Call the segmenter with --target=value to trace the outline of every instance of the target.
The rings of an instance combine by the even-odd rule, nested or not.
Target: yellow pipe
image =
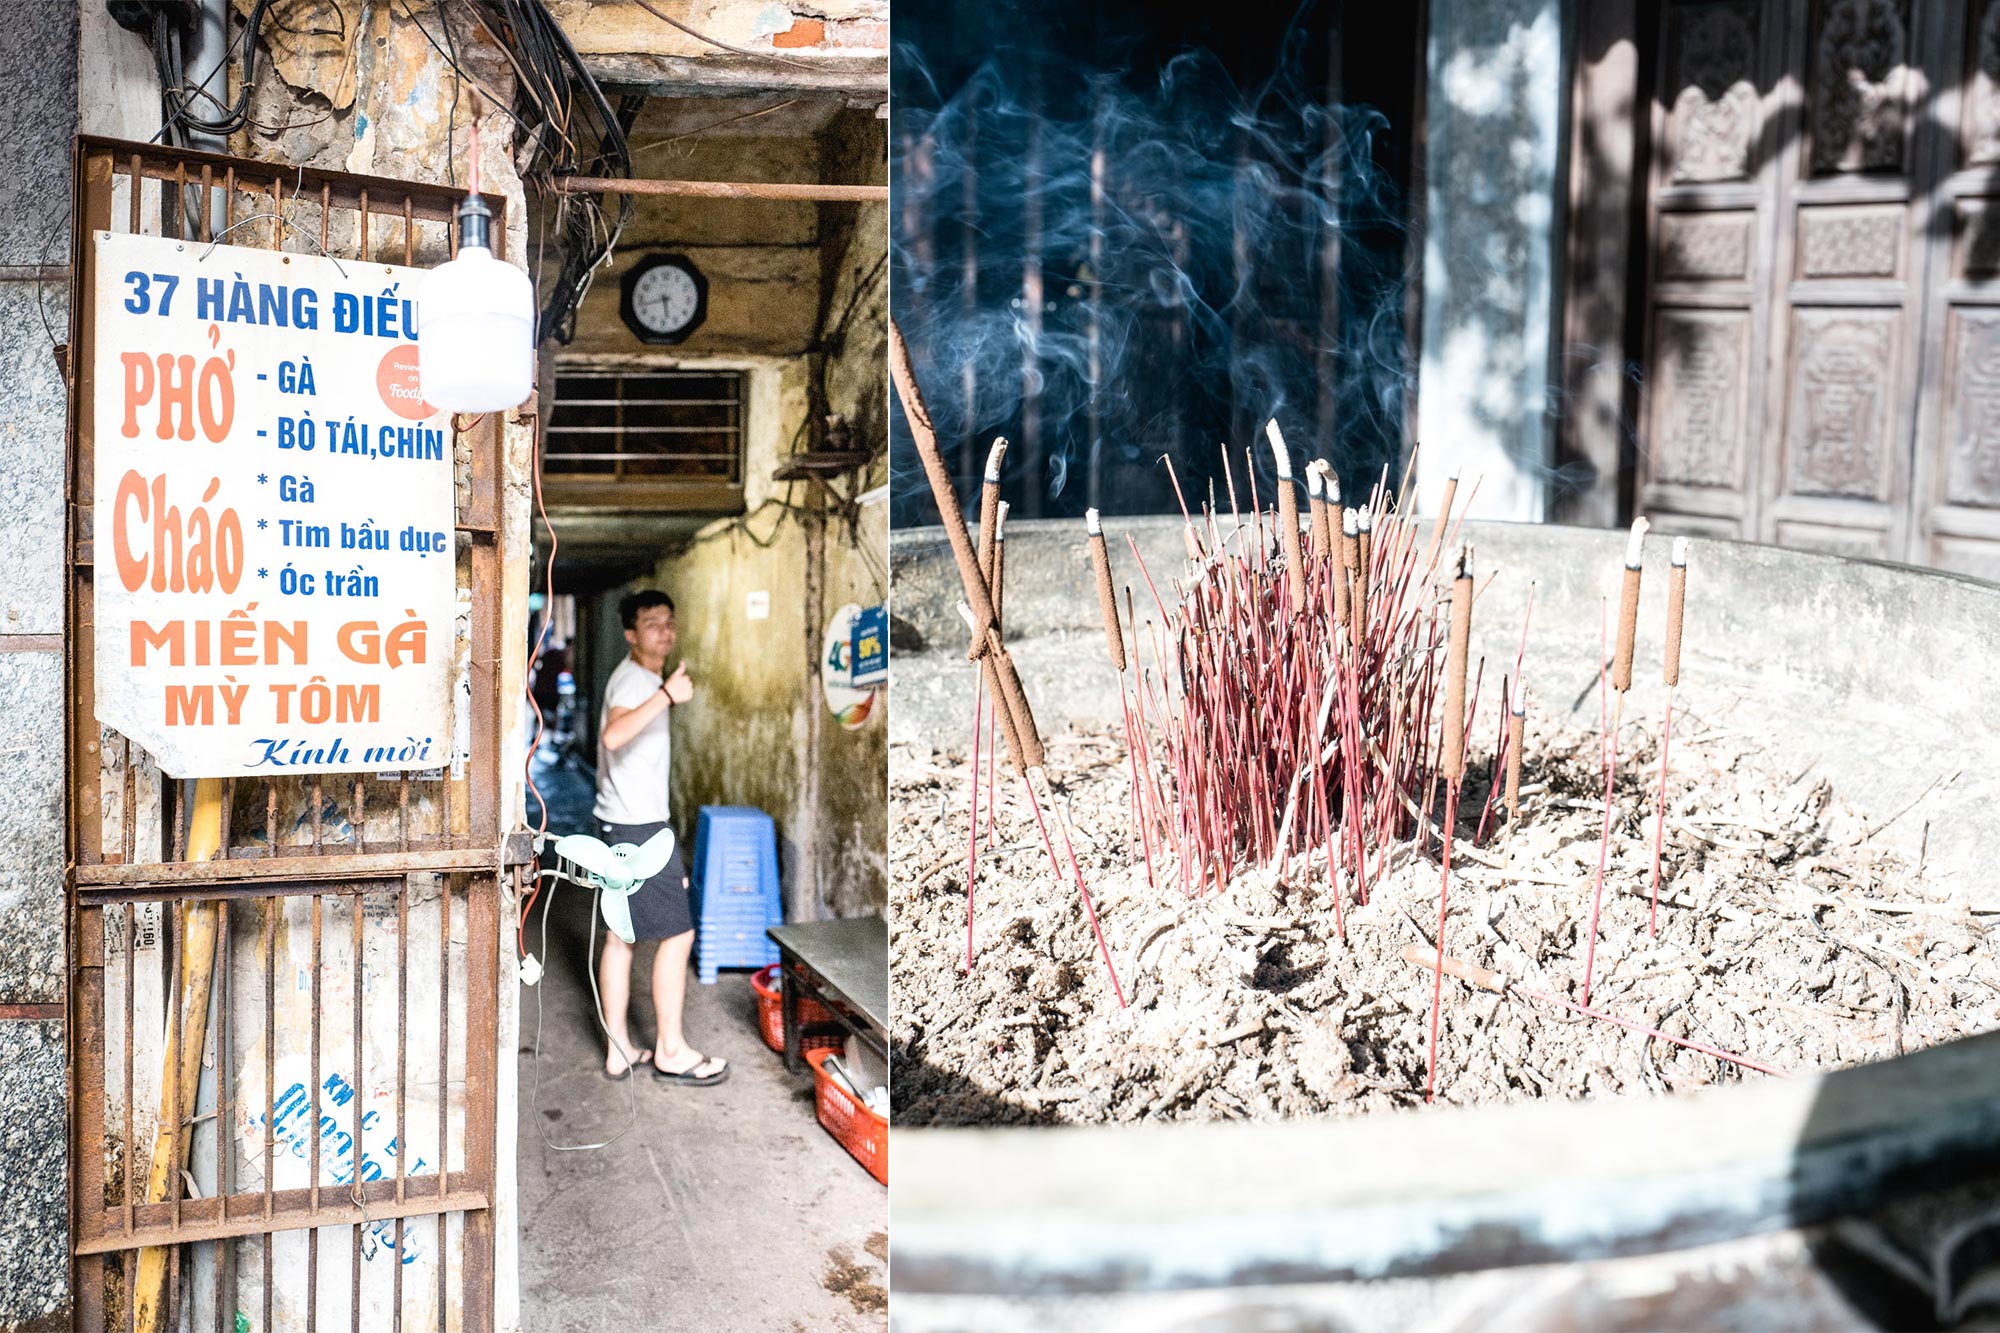
[[[218,937],[218,901],[210,900],[188,904],[182,941],[181,1018],[186,1040],[170,1027],[166,1034],[162,1079],[162,1105],[143,1202],[164,1202],[172,1174],[181,1170],[190,1147],[187,1135],[180,1135],[178,1161],[175,1150],[176,1121],[186,1124],[198,1092]],[[167,1247],[144,1247],[139,1252],[133,1297],[137,1333],[156,1333],[163,1326]],[[196,862],[213,859],[220,849],[223,784],[222,779],[197,779],[186,859]],[[226,1137],[230,1127],[219,1124],[218,1133]]]

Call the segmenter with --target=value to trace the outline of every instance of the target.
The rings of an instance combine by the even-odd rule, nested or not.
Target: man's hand
[[[692,697],[694,687],[684,663],[677,666],[675,671],[663,683],[664,691],[671,702],[676,705],[685,703]]]

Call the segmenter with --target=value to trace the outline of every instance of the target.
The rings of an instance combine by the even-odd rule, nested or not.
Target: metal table
[[[805,922],[767,928],[767,934],[780,950],[785,1061],[788,1072],[799,1070],[802,1032],[799,1015],[801,993],[817,998],[836,1014],[837,1022],[813,1025],[812,1036],[850,1032],[887,1061],[888,972],[886,922],[879,918],[855,918],[846,920]]]

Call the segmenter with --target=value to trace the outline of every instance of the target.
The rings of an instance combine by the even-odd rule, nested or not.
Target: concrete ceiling
[[[557,591],[585,595],[608,590],[650,573],[665,553],[683,547],[701,529],[720,516],[714,514],[610,513],[581,510],[551,511],[558,541],[554,585]],[[538,515],[533,524],[535,552],[531,581],[539,589],[548,552],[548,530]]]
[[[818,92],[796,91],[740,96],[708,97],[650,97],[628,137],[635,148],[663,139],[700,137],[807,137],[818,133],[849,103],[847,98]]]

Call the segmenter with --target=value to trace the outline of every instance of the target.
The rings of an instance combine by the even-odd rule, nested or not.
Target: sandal
[[[602,1077],[608,1081],[621,1082],[629,1078],[634,1067],[641,1063],[650,1063],[652,1054],[651,1050],[642,1050],[634,1053],[622,1071],[615,1073],[601,1067],[599,1071]]]
[[[657,1081],[697,1086],[712,1086],[726,1080],[730,1071],[729,1063],[720,1057],[702,1056],[696,1063],[681,1071],[668,1071],[654,1064],[653,1076]]]

